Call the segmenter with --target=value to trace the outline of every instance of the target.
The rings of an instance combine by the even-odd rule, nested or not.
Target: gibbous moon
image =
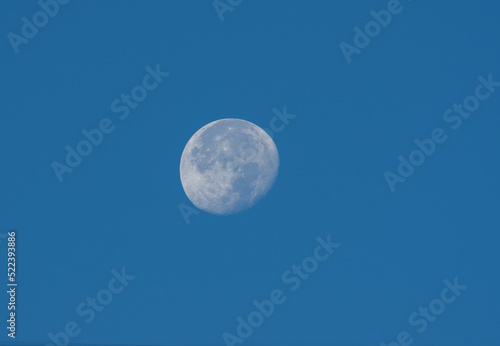
[[[239,119],[222,119],[210,123],[201,128],[190,139],[183,150],[180,166],[180,174],[182,185],[187,196],[196,207],[207,212],[220,215],[237,213],[251,207],[269,191],[277,176],[279,164],[279,155],[275,144],[269,135],[259,127],[250,122]]]

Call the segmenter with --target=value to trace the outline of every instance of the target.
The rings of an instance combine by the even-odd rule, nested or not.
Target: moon
[[[194,205],[204,211],[215,214],[224,215],[238,213],[251,207],[267,193],[274,183],[277,176],[279,165],[279,155],[274,141],[264,130],[252,123],[244,120],[231,118],[218,120],[210,123],[201,128],[190,138],[183,151],[180,164],[180,177],[183,188],[187,196]]]

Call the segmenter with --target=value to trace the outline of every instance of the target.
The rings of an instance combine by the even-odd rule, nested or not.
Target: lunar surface
[[[269,135],[259,127],[250,122],[238,119],[221,119],[208,124],[196,132],[187,143],[182,154],[180,166],[180,174],[182,185],[186,194],[193,204],[200,209],[210,213],[223,215],[236,213],[251,207],[269,191],[277,176],[279,164],[279,155],[275,144]]]

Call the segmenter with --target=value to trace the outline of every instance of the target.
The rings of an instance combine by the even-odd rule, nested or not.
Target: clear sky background
[[[281,289],[287,298],[242,344],[249,345],[373,345],[393,341],[401,331],[408,331],[415,345],[498,345],[499,306],[499,173],[500,87],[455,131],[443,119],[443,112],[474,92],[480,75],[500,81],[499,5],[492,1],[401,1],[404,10],[348,64],[338,45],[342,42],[353,44],[354,26],[364,27],[372,18],[369,11],[387,8],[387,1],[244,1],[220,20],[210,1],[70,1],[15,54],[6,34],[21,34],[22,17],[32,18],[40,8],[36,1],[4,1],[0,15],[0,156],[0,233],[17,229],[17,344],[50,343],[49,334],[63,331],[67,323],[74,320],[82,331],[69,342],[79,344],[224,345],[222,333],[236,334],[238,316],[246,317],[255,309],[251,301],[267,299],[273,289]],[[178,207],[182,203],[191,207],[179,179],[179,161],[186,142],[201,126],[218,119],[234,116],[268,128],[274,109],[284,109],[297,116],[275,138],[282,165],[275,185],[263,201],[241,214],[222,217],[201,212],[186,223]],[[449,138],[392,193],[383,175],[387,171],[397,173],[399,155],[406,157],[416,148],[413,140],[427,138],[439,126]],[[55,161],[64,163],[67,145],[74,148],[84,137],[80,131],[96,128],[104,117],[111,119],[116,128],[60,183],[50,165]],[[318,237],[342,244],[294,293],[281,279],[282,273],[312,254]],[[408,321],[410,315],[440,296],[446,278],[468,287],[421,334]],[[87,325],[75,307],[108,286],[113,271],[124,269],[135,278]],[[111,108],[113,101],[142,83],[148,65],[170,73],[123,121]],[[7,320],[7,293],[0,295],[0,320]],[[7,242],[0,238],[0,265],[6,267]],[[2,321],[0,344],[12,344]]]

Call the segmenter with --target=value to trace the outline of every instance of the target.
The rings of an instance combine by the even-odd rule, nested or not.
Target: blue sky
[[[280,290],[286,298],[240,345],[395,345],[399,334],[407,331],[412,345],[499,345],[498,250],[499,162],[500,90],[480,89],[489,94],[455,131],[442,114],[476,92],[481,76],[500,82],[499,5],[489,1],[402,1],[390,23],[347,61],[339,46],[343,42],[355,47],[355,30],[374,20],[371,11],[388,10],[388,1],[244,1],[224,13],[222,22],[211,1],[74,1],[59,5],[59,10],[35,35],[17,46],[9,41],[9,32],[22,36],[23,16],[30,20],[42,7],[35,1],[9,1],[4,2],[0,17],[0,91],[3,96],[0,123],[0,233],[17,229],[17,340],[8,337],[4,321],[0,334],[0,344],[53,343],[48,335],[62,333],[69,323],[80,331],[69,344],[224,345],[223,333],[237,335],[238,317],[245,319],[257,308],[251,302],[269,300],[272,290]],[[224,217],[198,212],[186,224],[178,205],[193,207],[182,189],[178,167],[184,145],[201,126],[218,119],[231,117],[244,119],[265,128],[283,107],[296,116],[274,139],[280,155],[280,171],[275,185],[262,201],[243,213]],[[407,160],[417,147],[414,141],[430,138],[437,127],[447,136],[414,172],[391,189],[383,173],[398,174],[399,156]],[[319,237],[341,245],[294,290],[281,278],[284,273],[314,254]],[[85,138],[81,131],[99,128],[103,120],[108,130],[97,147],[59,181],[52,163],[66,164],[66,145],[74,149]],[[443,289],[456,278],[466,289],[421,331],[408,320],[419,308],[440,307]],[[76,307],[110,288],[120,290],[88,324]],[[142,85],[152,69],[158,72],[146,82],[151,89],[129,112],[112,110],[111,105],[124,106],[121,96]],[[7,241],[0,238],[1,259],[6,266]],[[0,306],[2,320],[8,319],[6,292]],[[132,279],[119,283],[122,267]]]

